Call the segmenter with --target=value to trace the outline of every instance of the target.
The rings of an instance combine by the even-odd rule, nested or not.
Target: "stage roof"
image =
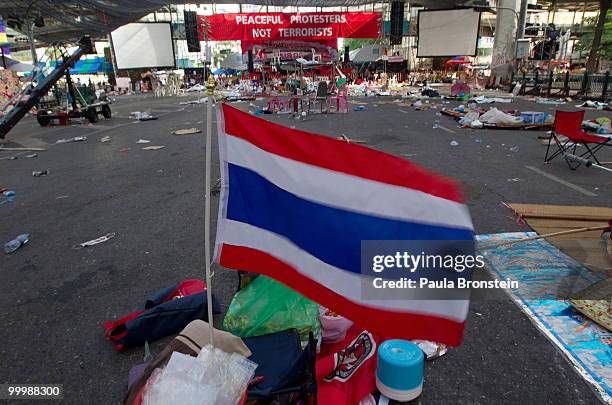
[[[0,14],[6,22],[17,17],[24,21],[31,20],[40,13],[45,20],[45,27],[35,29],[35,37],[37,41],[50,42],[61,40],[75,40],[84,35],[89,35],[93,37],[101,37],[118,27],[130,22],[134,22],[152,12],[168,6],[168,1],[156,0],[82,0],[78,1],[62,0],[0,0]],[[244,3],[257,5],[284,6],[323,7],[354,6],[374,3],[370,0],[250,0]],[[479,2],[472,0],[419,0],[409,3],[413,5],[420,5],[430,8],[448,8]],[[237,0],[217,0],[214,4],[237,4]],[[172,4],[182,4],[195,3],[191,1],[173,1]],[[25,33],[28,28],[25,23],[18,31]]]

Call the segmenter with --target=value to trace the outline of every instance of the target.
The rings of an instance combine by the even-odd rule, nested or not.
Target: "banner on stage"
[[[377,12],[321,12],[319,13],[249,13],[221,14],[209,16],[198,16],[198,26],[201,40],[205,40],[204,31],[208,31],[208,39],[215,41],[224,40],[258,41],[281,40],[325,40],[341,38],[379,38],[381,30],[381,14]]]

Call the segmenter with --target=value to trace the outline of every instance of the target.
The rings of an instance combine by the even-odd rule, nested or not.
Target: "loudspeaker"
[[[402,44],[404,15],[405,5],[404,1],[394,1],[391,3],[390,22],[390,45],[397,45]]]
[[[248,50],[248,69],[249,73],[253,73],[254,71],[253,57],[253,53],[252,50]]]
[[[195,11],[190,11],[184,10],[185,31],[186,37],[187,42],[188,52],[200,52],[201,50],[198,32],[197,17]]]
[[[350,62],[349,47],[350,46],[345,46],[344,51],[344,63],[347,64]]]

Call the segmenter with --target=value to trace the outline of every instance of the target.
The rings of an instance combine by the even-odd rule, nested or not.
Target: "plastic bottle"
[[[13,240],[9,242],[4,245],[4,250],[6,254],[9,254],[17,250],[24,245],[29,241],[30,234],[22,234],[18,236]]]

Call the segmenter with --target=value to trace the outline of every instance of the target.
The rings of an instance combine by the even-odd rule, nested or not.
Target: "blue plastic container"
[[[376,375],[376,382],[378,390],[387,397],[394,400],[403,402],[412,400],[418,397],[422,393],[424,362],[424,354],[418,346],[410,341],[395,339],[383,342],[379,347],[378,352],[378,359]]]

